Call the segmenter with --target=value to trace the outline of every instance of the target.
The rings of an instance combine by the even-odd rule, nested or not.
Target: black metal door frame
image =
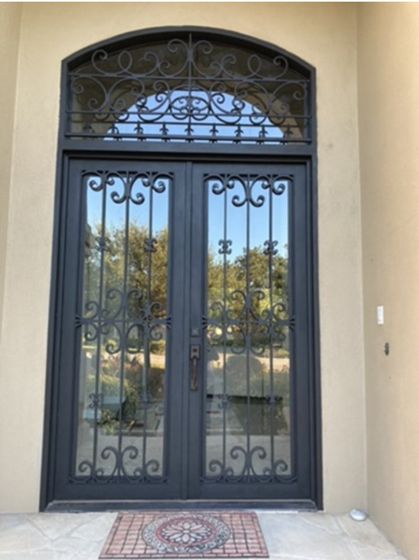
[[[50,305],[42,473],[40,503],[41,510],[100,510],[112,508],[163,507],[226,507],[230,505],[248,507],[301,508],[322,508],[322,475],[319,318],[318,276],[317,191],[317,158],[315,96],[316,85],[315,69],[303,61],[271,44],[232,32],[191,27],[187,28],[164,28],[126,34],[113,40],[118,45],[129,44],[145,38],[174,33],[178,30],[206,34],[210,37],[227,38],[267,51],[276,52],[296,62],[307,70],[310,77],[311,137],[303,143],[257,144],[213,144],[156,142],[105,142],[95,139],[77,140],[66,135],[67,117],[66,95],[62,95],[61,105],[54,218],[51,290]],[[308,300],[307,316],[308,334],[308,362],[309,388],[307,414],[310,422],[309,447],[310,488],[307,496],[302,499],[298,498],[249,500],[223,500],[209,497],[197,500],[126,500],[98,501],[56,500],[55,482],[53,474],[56,470],[58,433],[57,434],[59,361],[61,352],[59,332],[62,327],[62,314],[64,302],[63,285],[63,266],[67,240],[62,233],[62,222],[66,219],[67,206],[70,202],[67,188],[70,161],[83,158],[92,159],[179,162],[183,161],[215,163],[238,163],[297,164],[304,166],[307,186],[307,212],[306,219],[308,268],[306,285]],[[67,75],[70,65],[79,59],[84,60],[93,47],[89,47],[63,61],[62,72],[62,92],[67,92]],[[106,41],[94,46],[98,48],[107,46],[110,42]],[[185,357],[190,342],[185,340]],[[183,456],[188,453],[188,449],[182,449]]]
[[[301,422],[310,427],[307,461],[303,469],[307,484],[302,493],[304,497],[296,497],[291,485],[288,498],[271,499],[268,492],[258,500],[244,498],[239,500],[227,496],[221,498],[210,491],[208,495],[193,499],[187,499],[190,482],[188,470],[181,467],[189,462],[190,448],[186,445],[181,446],[181,454],[177,458],[173,457],[182,475],[178,489],[174,492],[178,497],[169,498],[170,492],[160,499],[151,499],[133,500],[126,497],[121,499],[116,491],[113,500],[101,500],[93,494],[84,500],[72,499],[55,499],[58,487],[53,474],[59,468],[59,437],[55,431],[59,409],[61,414],[65,412],[66,402],[57,407],[57,392],[48,400],[54,420],[49,426],[50,437],[48,478],[43,489],[45,498],[48,490],[48,497],[43,506],[49,510],[104,509],[111,507],[174,507],[186,504],[191,507],[222,507],[231,504],[248,507],[315,508],[321,507],[320,453],[319,444],[319,408],[318,372],[315,367],[316,361],[316,341],[318,337],[318,330],[314,327],[308,338],[307,370],[309,387],[307,397],[309,402],[307,407],[299,407],[296,412]],[[309,294],[307,324],[314,325],[316,314],[316,300],[314,291],[316,287],[315,248],[313,244],[313,229],[315,225],[313,213],[313,191],[310,187],[312,168],[309,158],[276,157],[248,158],[236,157],[212,157],[197,155],[183,160],[185,166],[191,174],[193,165],[208,165],[234,162],[238,164],[248,165],[250,161],[273,165],[297,165],[302,169],[305,176],[307,200],[307,211],[305,227],[307,234],[307,282],[303,287]],[[105,153],[97,151],[88,155],[85,159],[90,162],[96,160],[158,162],[172,160],[172,164],[181,163],[180,157],[169,158],[165,155],[143,155],[111,152]],[[61,293],[61,298],[57,310],[58,322],[63,311],[62,306],[66,304],[62,292],[64,278],[60,276],[63,269],[63,254],[67,241],[62,233],[59,237],[61,244],[61,256],[57,286]],[[69,215],[68,204],[73,204],[75,209],[80,203],[80,199],[68,197],[68,192],[63,192],[61,214],[63,218]],[[66,154],[64,161],[64,169],[63,184],[67,186],[70,161],[83,159],[82,153]],[[187,335],[191,326],[185,322],[185,335],[183,339],[183,365],[188,358],[190,339]],[[189,433],[187,441],[191,442],[194,437],[190,435],[190,411],[183,415],[182,429]],[[183,399],[182,395],[189,395],[189,376],[185,376],[183,389],[178,388],[178,399]],[[191,212],[191,201],[184,197],[185,214]],[[198,466],[196,462],[191,466],[196,478]],[[197,413],[197,400],[195,400],[193,415]],[[59,359],[60,349],[56,348],[56,359]],[[186,308],[184,317],[189,316],[190,311]],[[184,405],[189,406],[188,398]],[[55,391],[59,388],[55,382]]]

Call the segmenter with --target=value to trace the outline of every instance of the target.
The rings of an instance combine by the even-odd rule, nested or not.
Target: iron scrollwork
[[[283,55],[257,54],[239,46],[203,39],[192,32],[166,41],[124,48],[112,51],[102,48],[93,52],[89,61],[81,64],[68,72],[69,88],[69,127],[65,135],[70,138],[99,138],[109,140],[248,143],[261,144],[310,143],[310,77]]]
[[[98,224],[86,223],[85,246],[85,276],[95,279],[84,284],[84,299],[81,312],[75,316],[75,327],[81,330],[81,337],[86,348],[94,348],[96,359],[90,366],[94,380],[93,390],[86,396],[86,408],[93,434],[93,442],[89,449],[80,451],[71,481],[76,484],[103,483],[162,483],[166,481],[164,466],[147,447],[147,416],[152,409],[155,416],[161,417],[164,413],[161,402],[152,397],[150,387],[151,356],[152,348],[163,341],[165,331],[171,327],[171,318],[161,297],[165,292],[165,286],[159,286],[159,300],[153,290],[154,259],[159,249],[167,267],[167,229],[157,234],[153,229],[153,197],[162,195],[169,189],[173,178],[173,174],[150,171],[130,171],[86,170],[81,174],[85,193],[97,193],[102,215]],[[119,400],[116,411],[112,412],[106,405],[106,395],[101,387],[105,375],[111,375],[113,384],[118,386]],[[107,225],[107,205],[124,207],[119,227]],[[145,205],[143,226],[129,220],[129,209]],[[140,424],[141,438],[137,442],[132,430],[139,414],[142,419]],[[112,428],[111,434],[104,445],[100,442],[99,431]],[[127,385],[127,363],[131,368],[131,382]],[[130,265],[132,269],[133,276],[129,276]],[[107,281],[105,269],[110,276]],[[118,259],[122,266],[115,265]]]
[[[218,241],[219,251],[218,269],[211,272],[212,277],[222,278],[222,288],[210,288],[207,314],[203,319],[203,327],[206,331],[208,352],[216,352],[221,363],[223,392],[212,396],[222,412],[222,458],[207,457],[202,480],[206,483],[289,483],[296,480],[290,460],[281,456],[281,451],[276,449],[275,436],[280,432],[288,432],[288,423],[284,415],[284,397],[278,393],[274,381],[274,353],[288,344],[287,339],[295,324],[292,306],[289,301],[287,280],[287,259],[277,239],[273,239],[274,198],[283,195],[293,187],[293,176],[232,174],[222,173],[205,175],[205,182],[209,196],[223,197],[224,203],[223,238]],[[269,237],[259,249],[250,247],[250,211],[259,212],[266,205],[268,209],[268,222],[266,226]],[[229,205],[242,210],[241,218],[246,244],[242,253],[227,236],[227,218]],[[267,424],[261,432],[269,445],[252,439],[250,423],[250,408],[252,399],[256,399],[258,410],[266,411]],[[251,363],[261,369],[259,359],[266,360],[269,365],[267,379],[268,394],[261,393],[260,382],[255,394],[250,393]],[[241,431],[244,444],[227,443],[227,415],[238,415],[240,410],[245,410]],[[265,272],[261,276],[252,270],[252,258],[256,258]],[[274,287],[274,275],[283,285]],[[244,389],[238,389],[240,379],[244,379]],[[242,287],[231,287],[240,282]]]
[[[73,483],[79,483],[112,484],[122,481],[134,484],[145,483],[161,483],[166,481],[166,477],[159,474],[161,466],[157,460],[151,459],[145,462],[143,466],[136,466],[130,471],[127,466],[128,461],[134,462],[140,459],[140,450],[132,444],[120,450],[113,446],[107,446],[102,449],[100,456],[102,463],[106,465],[106,470],[104,466],[96,467],[94,461],[84,460],[80,462],[77,469],[79,476],[73,478]]]
[[[241,461],[242,466],[238,471],[232,466],[228,466],[219,460],[214,459],[209,462],[207,471],[211,474],[203,478],[204,481],[212,483],[252,483],[257,482],[261,483],[284,482],[288,483],[295,480],[295,477],[290,477],[288,473],[289,469],[288,463],[284,459],[273,460],[270,467],[264,466],[261,473],[256,465],[257,460],[263,461],[268,458],[268,453],[264,446],[257,445],[247,450],[242,446],[237,445],[230,449],[229,456],[233,461]]]

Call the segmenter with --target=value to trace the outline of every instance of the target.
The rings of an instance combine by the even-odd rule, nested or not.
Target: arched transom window
[[[73,139],[92,138],[113,141],[134,141],[261,144],[311,143],[311,72],[306,66],[278,50],[265,47],[255,48],[254,44],[212,33],[178,31],[156,34],[96,49],[70,63],[67,75],[68,84],[67,113],[65,136]]]

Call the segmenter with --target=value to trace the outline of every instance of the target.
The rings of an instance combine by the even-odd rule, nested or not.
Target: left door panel
[[[183,358],[183,294],[185,267],[184,254],[185,164],[90,159],[86,160],[70,160],[68,165],[61,234],[63,242],[60,274],[61,326],[56,342],[58,353],[58,383],[54,473],[54,500],[109,500],[178,498],[181,494],[181,455],[183,442],[175,427],[180,425],[179,408],[169,404],[181,401]]]

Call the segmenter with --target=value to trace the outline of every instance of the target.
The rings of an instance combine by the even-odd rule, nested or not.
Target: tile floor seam
[[[324,527],[320,527],[319,525],[308,520],[307,517],[300,516],[300,519],[305,523],[311,527],[318,529],[327,533],[327,534],[335,536],[337,534],[333,532]],[[340,532],[341,534],[343,532],[340,526],[337,524],[339,529],[341,529]],[[334,522],[336,521],[335,519]]]
[[[397,559],[397,555],[401,555],[401,553],[376,525],[368,518],[365,522],[355,521],[353,523],[359,524],[362,528],[362,524],[366,522],[372,524],[376,530],[384,540],[395,548],[395,552],[391,554]],[[336,520],[340,526],[347,537],[352,546],[354,538],[348,531],[345,526],[342,522],[342,518],[338,516]],[[385,554],[386,552],[385,548],[375,545],[366,545],[371,546],[376,549],[376,550]],[[359,558],[362,558],[362,555],[358,555]],[[393,560],[389,556],[389,560]],[[362,547],[362,543],[361,544]]]

